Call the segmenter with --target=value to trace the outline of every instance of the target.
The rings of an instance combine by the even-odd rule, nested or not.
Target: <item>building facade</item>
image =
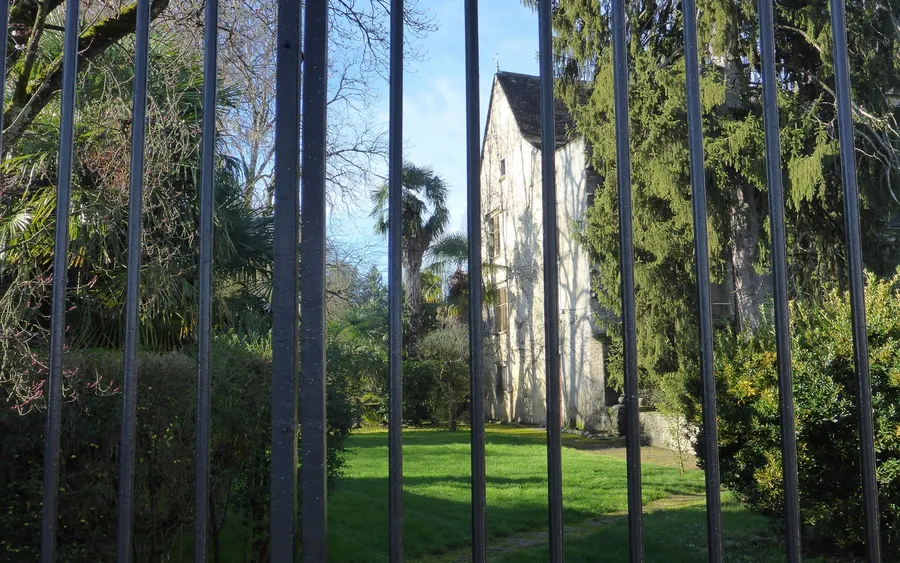
[[[545,328],[541,167],[540,80],[536,77],[500,71],[494,78],[482,150],[483,257],[492,266],[486,270],[486,279],[496,288],[497,298],[487,315],[495,346],[494,376],[487,392],[486,417],[497,420],[537,424],[546,424]],[[588,166],[585,140],[572,134],[573,125],[562,103],[556,103],[556,176],[559,255],[559,322],[563,423],[570,426],[599,427],[606,413],[605,334],[596,324],[591,289],[591,267],[588,255],[577,234],[598,179]]]

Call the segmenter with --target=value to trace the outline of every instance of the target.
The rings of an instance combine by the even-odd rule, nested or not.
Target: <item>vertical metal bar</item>
[[[45,441],[43,488],[41,562],[51,563],[55,561],[61,422],[61,411],[63,376],[63,350],[65,334],[65,308],[69,239],[69,221],[74,150],[74,125],[79,27],[79,1],[67,0],[63,54],[63,65],[57,199],[53,270],[50,344],[49,356],[50,366],[47,394],[48,408]]]
[[[401,301],[402,289],[401,241],[402,233],[402,177],[403,47],[403,0],[391,0],[390,29],[389,122],[388,273],[389,297],[389,512],[389,560],[393,563],[399,563],[403,560],[402,455],[402,305]]]
[[[539,53],[541,100],[541,149],[543,232],[545,344],[545,363],[547,394],[547,434],[549,527],[550,561],[562,562],[564,558],[562,504],[561,427],[561,409],[559,335],[559,304],[557,202],[555,170],[555,111],[551,0],[540,0],[538,13],[539,27]]]
[[[628,95],[628,69],[626,45],[626,27],[625,0],[612,0],[612,23],[617,175],[619,206],[621,294],[622,304],[625,404],[627,420],[626,434],[629,540],[630,562],[643,562],[642,501],[640,435],[635,306],[633,233]]]
[[[303,562],[314,563],[326,561],[327,467],[326,438],[325,291],[325,266],[326,210],[325,187],[326,169],[327,55],[328,0],[306,2],[303,91],[302,135],[301,224],[301,375],[302,455],[301,472],[302,494],[301,527]]]
[[[137,4],[135,47],[135,63],[130,176],[127,276],[126,285],[123,396],[123,408],[120,453],[120,467],[118,505],[117,561],[126,563],[131,560],[135,445],[136,435],[137,373],[138,322],[140,305],[140,285],[143,185],[144,181],[145,139],[147,115],[147,94],[149,54],[150,0],[139,0]]]
[[[719,462],[714,363],[714,346],[711,311],[707,211],[702,123],[700,101],[699,62],[697,40],[697,15],[696,0],[684,0],[682,4],[685,48],[686,84],[692,194],[698,309],[700,367],[703,390],[703,418],[708,545],[708,555],[710,563],[721,563],[723,559]]]
[[[871,563],[881,562],[880,531],[874,438],[873,412],[867,339],[861,238],[859,218],[859,197],[857,181],[853,122],[851,112],[851,98],[845,6],[844,0],[830,0],[834,46],[833,51],[836,87],[836,97],[846,231],[846,239],[850,280],[850,293],[855,364],[856,364],[861,467],[863,488],[867,559]]]
[[[212,259],[216,141],[217,69],[218,35],[217,31],[219,5],[218,0],[206,0],[204,39],[204,76],[201,167],[199,275],[198,333],[197,420],[195,466],[195,521],[194,556],[197,563],[206,562],[208,554],[208,510],[210,470],[210,419],[212,320]]]
[[[469,308],[471,421],[472,555],[472,563],[483,563],[486,559],[485,513],[486,507],[485,430],[483,370],[483,300],[481,238],[482,231],[481,214],[481,185],[479,77],[478,0],[465,0],[466,90],[467,157],[468,225]]]
[[[0,45],[0,77],[6,77],[6,63],[9,26],[9,2],[0,2],[0,35],[3,39]],[[0,159],[2,159],[3,151],[2,135],[3,125],[3,100],[0,96]]]
[[[299,207],[300,78],[301,50],[301,0],[278,0],[277,24],[274,213],[273,327],[272,334],[273,360],[272,391],[271,512],[271,562],[276,563],[289,563],[294,561],[297,546],[298,384],[299,305],[298,299]]]
[[[778,86],[776,81],[773,0],[759,0],[760,44],[762,67],[764,125],[771,228],[771,244],[773,275],[777,362],[778,366],[783,478],[785,501],[785,515],[786,553],[789,562],[799,562],[802,557],[801,547],[797,455],[792,377],[790,331],[788,303],[784,206],[779,116],[777,101]]]

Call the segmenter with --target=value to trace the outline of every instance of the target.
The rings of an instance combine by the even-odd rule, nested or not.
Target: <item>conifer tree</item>
[[[643,381],[650,383],[667,373],[693,371],[696,342],[696,295],[687,136],[682,4],[674,0],[638,0],[627,3],[630,112],[639,350]],[[710,249],[714,282],[727,282],[734,296],[734,328],[752,330],[759,325],[768,290],[769,256],[768,212],[756,3],[748,0],[705,0],[699,4],[700,57],[704,145],[709,201]],[[776,0],[775,15],[783,171],[785,184],[790,290],[794,297],[815,300],[824,288],[845,282],[843,205],[836,123],[830,16],[828,0]],[[888,224],[898,208],[897,189],[900,178],[900,138],[897,121],[900,98],[900,0],[848,1],[847,7],[865,267],[882,274],[898,265],[896,233]],[[612,61],[609,0],[557,0],[553,7],[558,92],[571,110],[578,130],[588,141],[591,162],[602,178],[582,231],[599,269],[594,286],[601,304],[614,311],[620,310]]]

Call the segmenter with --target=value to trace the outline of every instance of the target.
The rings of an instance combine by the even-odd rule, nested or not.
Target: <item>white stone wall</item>
[[[563,409],[564,421],[570,425],[593,427],[605,406],[605,382],[603,360],[600,342],[594,338],[591,320],[593,314],[591,306],[591,276],[588,255],[578,236],[587,208],[587,177],[588,166],[584,141],[580,137],[556,151],[557,212],[559,228],[559,287],[562,378],[564,405]]]
[[[540,151],[522,137],[502,89],[495,80],[482,157],[483,235],[483,254],[486,261],[490,259],[490,216],[500,213],[501,242],[495,270],[486,272],[486,278],[499,288],[506,288],[509,306],[509,330],[496,336],[497,357],[506,365],[503,375],[496,371],[491,384],[487,385],[486,415],[493,419],[538,424],[546,423],[543,275],[543,244]],[[593,338],[591,327],[590,270],[587,255],[573,231],[586,209],[586,160],[583,140],[577,139],[556,151],[556,166],[559,238],[560,353],[563,396],[561,405],[564,423],[590,425],[604,407],[603,360],[599,342]],[[487,312],[493,332],[493,306]],[[501,160],[505,160],[505,175],[501,176]]]

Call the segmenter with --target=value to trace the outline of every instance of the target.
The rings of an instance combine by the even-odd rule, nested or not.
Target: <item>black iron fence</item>
[[[325,262],[325,166],[328,0],[278,0],[275,154],[275,228],[273,310],[271,547],[273,561],[294,561],[301,552],[304,562],[326,561]],[[791,562],[801,561],[800,516],[792,397],[784,212],[776,84],[773,0],[759,0],[763,101],[770,203],[785,508],[786,558]],[[830,0],[857,381],[867,561],[881,561],[874,451],[873,412],[869,376],[844,0]],[[618,174],[627,435],[628,524],[631,561],[643,561],[637,348],[632,239],[625,0],[612,0],[613,59]],[[683,0],[690,160],[698,290],[709,561],[723,560],[705,192],[695,0]],[[137,328],[150,0],[137,0],[124,383],[118,509],[118,561],[129,562],[134,498]],[[470,264],[472,561],[486,560],[484,443],[482,348],[480,118],[478,68],[478,0],[465,0],[469,264]],[[389,222],[389,302],[390,302],[389,486],[390,561],[402,561],[401,223],[403,0],[391,0]],[[195,561],[206,561],[208,531],[213,165],[214,166],[218,0],[206,0],[200,233],[199,363],[198,366]],[[59,477],[65,275],[53,276],[49,386],[43,486],[42,559],[46,563],[54,562]],[[545,267],[545,299],[550,560],[563,561],[557,268]],[[70,0],[66,8],[54,272],[65,272],[73,158],[79,3]],[[557,263],[557,213],[554,169],[554,86],[550,0],[539,1],[544,264]],[[9,2],[0,3],[0,19],[6,36]],[[302,430],[302,469],[298,480],[297,441]]]

